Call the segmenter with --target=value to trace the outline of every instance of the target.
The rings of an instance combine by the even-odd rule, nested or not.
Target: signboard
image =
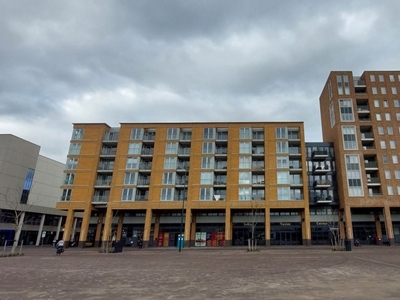
[[[42,231],[42,236],[40,237],[45,238],[46,234],[46,231]]]

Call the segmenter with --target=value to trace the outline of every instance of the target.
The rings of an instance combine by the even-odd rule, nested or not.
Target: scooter
[[[356,247],[360,247],[361,245],[358,239],[356,239],[355,241],[354,239],[354,244]]]
[[[62,246],[58,246],[56,250],[56,255],[61,255],[64,251],[64,247]]]

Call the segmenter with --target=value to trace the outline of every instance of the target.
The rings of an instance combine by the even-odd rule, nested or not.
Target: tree
[[[25,218],[25,213],[30,211],[33,205],[38,202],[38,200],[32,201],[27,201],[24,204],[21,197],[26,190],[20,189],[13,190],[11,189],[6,189],[5,192],[0,192],[0,200],[5,204],[6,210],[2,210],[1,217],[2,221],[9,222],[13,223],[14,227],[14,239],[11,251],[12,255],[18,246],[19,240],[23,225],[31,220],[30,218],[28,219]],[[26,194],[26,199],[28,199]]]
[[[255,237],[255,229],[257,225],[261,220],[261,207],[262,201],[252,200],[251,203],[251,221],[247,223],[250,227],[251,229],[251,239],[248,239],[248,251],[256,251],[257,249],[257,240]]]
[[[339,225],[340,221],[340,212],[339,210],[335,210],[335,214],[334,214],[330,216],[326,216],[327,224],[329,229],[332,248],[332,250],[337,251],[345,250],[344,249],[344,242],[343,244],[344,239],[340,237],[340,229]]]
[[[117,209],[111,219],[110,227],[109,228],[108,235],[106,238],[106,240],[103,239],[100,252],[105,253],[109,253],[113,252],[113,245],[112,245],[115,240],[116,243],[117,228],[117,224],[113,223],[114,218],[118,216],[118,211]],[[111,212],[112,214],[112,209]],[[104,235],[104,230],[103,233]]]

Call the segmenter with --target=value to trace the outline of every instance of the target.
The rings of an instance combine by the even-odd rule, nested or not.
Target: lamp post
[[[184,167],[185,171],[185,175],[184,190],[184,197],[182,197],[182,202],[181,217],[180,232],[178,236],[178,251],[181,252],[182,244],[184,241],[184,235],[183,237],[181,236],[183,231],[183,219],[184,209],[184,205],[185,197],[187,200],[187,181],[188,183],[187,176],[188,168],[189,168],[186,164]],[[181,239],[182,237],[182,241]]]

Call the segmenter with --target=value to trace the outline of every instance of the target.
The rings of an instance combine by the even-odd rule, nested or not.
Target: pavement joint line
[[[400,267],[399,265],[396,265],[383,262],[370,259],[368,259],[360,257],[355,256],[354,258],[367,261],[376,263],[381,264],[387,265],[389,266],[398,267],[396,268]]]

